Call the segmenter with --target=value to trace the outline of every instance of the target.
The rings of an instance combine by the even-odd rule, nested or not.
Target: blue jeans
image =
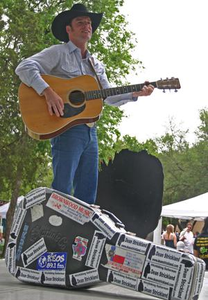
[[[96,198],[98,178],[98,151],[97,132],[95,126],[91,128],[84,124],[73,127],[66,131],[62,134],[52,139],[51,140],[53,163],[53,168],[54,178],[52,184],[52,188],[67,194],[73,195],[77,198],[90,204],[94,203]]]

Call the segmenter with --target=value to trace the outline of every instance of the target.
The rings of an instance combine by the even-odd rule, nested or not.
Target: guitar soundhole
[[[85,97],[83,92],[76,90],[74,91],[73,91],[70,93],[68,98],[70,103],[75,106],[79,106],[83,105],[83,104],[85,101]]]

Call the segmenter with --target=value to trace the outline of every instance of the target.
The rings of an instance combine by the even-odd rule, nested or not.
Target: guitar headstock
[[[167,89],[171,90],[172,89],[176,90],[181,88],[181,86],[178,78],[172,78],[168,79],[169,78],[162,80],[162,79],[157,81],[156,83],[156,87],[159,89],[163,89],[163,90]]]

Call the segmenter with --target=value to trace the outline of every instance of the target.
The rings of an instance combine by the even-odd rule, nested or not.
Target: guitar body
[[[48,111],[48,108],[44,97],[38,95],[33,88],[29,87],[23,83],[19,86],[19,97],[20,109],[23,121],[26,127],[28,134],[33,138],[43,140],[52,138],[62,133],[71,127],[79,124],[92,123],[98,120],[103,107],[103,100],[109,96],[111,96],[139,91],[146,85],[150,84],[159,89],[174,89],[176,90],[180,88],[180,84],[179,80],[174,78],[139,84],[129,86],[103,89],[100,89],[98,83],[95,78],[89,75],[84,75],[69,79],[65,79],[49,75],[42,75],[42,77],[57,94],[62,98],[64,105],[64,115],[58,118],[55,114],[51,116]]]
[[[64,117],[50,116],[48,110],[47,105],[44,97],[38,95],[34,89],[22,83],[19,88],[19,97],[20,109],[23,121],[27,129],[29,135],[37,139],[48,139],[58,135],[73,126],[85,123],[91,123],[99,119],[99,116],[102,110],[103,103],[102,99],[86,100],[84,97],[84,92],[94,90],[99,90],[98,84],[94,77],[89,75],[85,75],[70,79],[64,79],[49,75],[42,75],[43,78],[63,100],[65,108],[64,109]],[[79,98],[79,94],[81,99],[75,99]]]

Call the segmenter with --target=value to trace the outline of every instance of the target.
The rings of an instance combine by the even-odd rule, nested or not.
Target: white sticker
[[[16,276],[19,280],[35,283],[41,283],[41,278],[42,272],[36,271],[37,270],[28,269],[20,267],[17,270]]]
[[[85,224],[85,223],[90,221],[94,213],[92,210],[78,203],[62,196],[56,193],[52,193],[46,205],[48,207],[77,222],[81,224]]]
[[[23,252],[21,256],[23,263],[24,267],[28,266],[28,265],[34,261],[40,256],[44,253],[48,251],[47,250],[44,239],[42,238],[39,240],[30,247],[25,251]]]
[[[136,237],[131,236],[126,234],[121,234],[117,242],[117,245],[123,248],[134,250],[142,254],[145,254],[147,250],[149,245],[151,243],[143,239]]]
[[[55,271],[49,270],[51,271],[43,271],[43,273],[41,281],[42,284],[48,284],[65,286],[66,285],[65,278],[65,271]]]
[[[95,231],[95,233],[92,240],[88,254],[85,265],[95,269],[98,268],[103,251],[104,246],[106,241],[106,239],[99,231]]]
[[[19,207],[18,207],[15,213],[14,220],[12,225],[11,232],[10,236],[15,239],[18,235],[21,228],[23,222],[25,218],[27,210],[26,212],[26,210]]]
[[[43,209],[43,205],[41,204],[37,204],[39,205],[35,205],[32,207],[31,207],[30,211],[31,209],[31,216],[32,222],[33,222],[41,218],[41,216],[42,218],[44,214]]]
[[[204,279],[205,267],[206,266],[204,262],[204,261],[200,260],[202,259],[197,258],[196,269],[196,277],[194,281],[195,284],[194,289],[193,295],[195,296],[200,294],[203,284]]]
[[[139,280],[138,282],[138,286],[137,290],[140,292],[160,298],[168,300],[171,299],[172,288],[170,288],[166,286],[157,284],[157,283],[150,282],[143,280]]]
[[[110,283],[124,287],[129,289],[136,290],[137,290],[137,279],[120,273],[109,270],[108,272],[107,281]]]
[[[31,207],[35,204],[37,204],[43,202],[45,199],[46,201],[46,188],[43,188],[41,187],[33,190],[25,196],[26,202],[26,209],[30,208]]]
[[[153,245],[152,245],[148,253],[147,258],[153,262],[160,263],[164,265],[171,266],[175,268],[178,268],[180,264],[182,257],[183,253],[170,248]]]
[[[115,234],[115,233],[120,232],[125,232],[125,230],[121,228],[116,227],[114,222],[106,215],[102,214],[103,215],[95,215],[92,220],[92,221],[95,225],[107,238],[112,239]]]
[[[177,269],[173,269],[173,268],[150,262],[147,262],[145,265],[143,272],[142,277],[143,278],[150,280],[154,282],[158,282],[158,283],[167,285],[171,287],[174,287],[176,281],[177,273],[178,272]]]
[[[76,286],[89,284],[93,283],[98,282],[100,281],[99,277],[99,273],[98,273],[97,269],[95,270],[90,270],[69,275],[70,282],[71,286]]]
[[[106,256],[108,260],[107,264],[104,265],[104,267],[124,273],[134,277],[140,277],[141,275],[145,259],[145,256],[134,251],[124,249],[111,245],[106,244],[105,247],[106,252]]]
[[[173,296],[177,299],[179,299],[188,300],[190,295],[191,288],[193,277],[194,267],[186,267],[186,265],[181,263],[180,267],[179,267],[176,285],[174,289],[174,291]]]
[[[16,269],[16,244],[13,242],[9,242],[7,246],[5,258],[6,265],[8,269],[11,274],[14,274]]]
[[[57,226],[55,227],[61,226],[63,221],[61,217],[56,215],[53,215],[49,217],[49,223],[53,226]]]

